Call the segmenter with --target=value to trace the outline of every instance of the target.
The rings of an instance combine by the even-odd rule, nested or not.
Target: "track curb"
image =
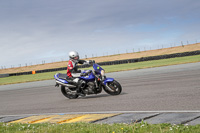
[[[59,124],[68,123],[75,123],[79,122],[94,123],[102,124],[102,123],[106,124],[121,123],[131,124],[134,123],[138,123],[142,121],[146,122],[150,124],[170,123],[171,124],[182,124],[195,125],[200,124],[200,111],[194,111],[188,112],[184,111],[180,112],[169,112],[171,111],[165,112],[159,112],[157,111],[153,112],[147,111],[149,112],[141,112],[143,111],[135,112],[120,112],[122,113],[115,111],[117,112],[109,113],[100,112],[94,113],[65,113],[45,114],[21,115],[0,116],[0,122],[11,123],[26,123],[30,124],[41,123],[55,123]]]

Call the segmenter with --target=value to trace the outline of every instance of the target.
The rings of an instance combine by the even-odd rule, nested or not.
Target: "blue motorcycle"
[[[80,90],[81,88],[81,94],[84,95],[98,94],[102,92],[102,90],[103,88],[105,92],[111,95],[118,95],[121,93],[122,89],[122,88],[119,82],[118,82],[112,78],[106,78],[104,69],[97,64],[95,63],[93,63],[93,69],[95,70],[87,70],[83,71],[80,77],[77,77],[79,81],[78,81],[81,85]],[[61,88],[61,91],[63,95],[70,99],[75,99],[79,97],[81,95],[79,94],[77,94],[76,89],[77,91],[77,86],[71,83],[67,80],[67,74],[64,74],[58,73],[54,75],[55,81],[56,79],[56,84],[55,86],[59,87],[60,84]]]

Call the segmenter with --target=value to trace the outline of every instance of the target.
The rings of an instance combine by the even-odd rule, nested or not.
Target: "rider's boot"
[[[85,94],[81,93],[81,90],[82,84],[79,80],[78,78],[68,78],[68,82],[73,85],[76,86],[76,94],[80,96],[85,96]],[[69,81],[69,79],[70,79],[70,80]]]

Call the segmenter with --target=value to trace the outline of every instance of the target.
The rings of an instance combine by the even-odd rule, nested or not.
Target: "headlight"
[[[101,70],[101,76],[105,76],[105,71],[103,70]]]

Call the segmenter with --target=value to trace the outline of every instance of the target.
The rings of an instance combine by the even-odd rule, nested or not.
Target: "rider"
[[[78,52],[74,51],[70,51],[72,52],[69,52],[69,59],[70,59],[68,63],[67,70],[67,77],[68,75],[67,80],[69,81],[73,84],[77,86],[77,93],[79,94],[81,90],[80,91],[81,84],[79,82],[79,78],[76,77],[80,77],[82,75],[81,70],[78,70],[77,66],[78,62],[80,64],[89,64],[93,62],[94,61],[88,60],[90,61],[83,60],[79,60],[79,56]]]

